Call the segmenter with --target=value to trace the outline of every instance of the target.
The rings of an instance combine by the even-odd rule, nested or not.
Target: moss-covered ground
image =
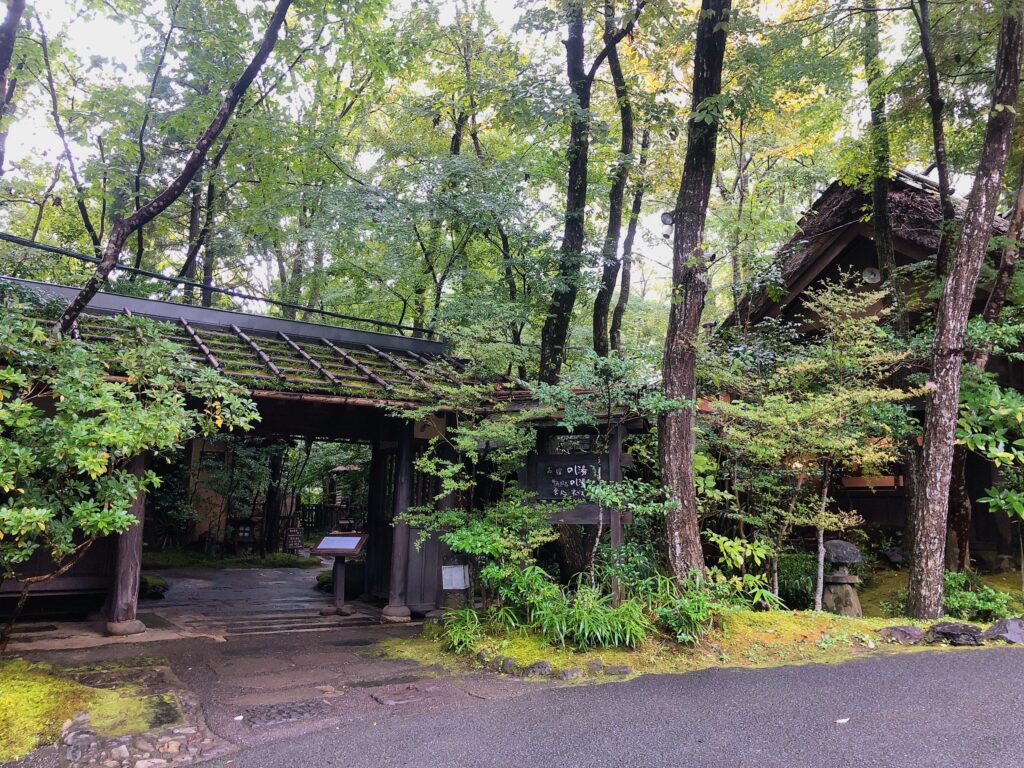
[[[894,604],[900,591],[907,587],[907,572],[882,569],[872,573],[866,578],[864,587],[859,595],[864,617],[884,617],[886,613],[886,604]],[[1010,593],[1014,598],[1020,608],[1024,611],[1024,593],[1021,588],[1021,576],[1019,572],[1012,571],[998,574],[987,574],[980,576],[983,582],[995,589]]]
[[[262,557],[255,555],[248,555],[225,557],[214,557],[195,551],[174,549],[170,550],[144,552],[142,558],[142,568],[152,570],[178,568],[221,569],[263,568],[316,568],[323,567],[319,557],[304,557],[288,553],[275,553]]]
[[[665,638],[651,639],[638,649],[603,649],[583,652],[551,646],[538,636],[524,632],[489,635],[469,653],[457,658],[446,649],[437,631],[426,631],[417,638],[394,638],[383,641],[379,647],[384,654],[432,665],[469,667],[478,664],[474,655],[481,650],[489,657],[497,655],[509,657],[522,667],[541,660],[550,662],[555,671],[571,668],[586,669],[589,663],[599,659],[605,665],[628,665],[634,674],[680,673],[715,667],[737,667],[758,668],[782,665],[841,662],[869,653],[889,653],[913,651],[918,648],[892,645],[882,640],[878,630],[893,623],[892,619],[874,618],[855,619],[814,612],[788,611],[759,612],[739,610],[721,614],[714,630],[696,647],[681,646]]]
[[[177,720],[180,716],[180,709],[173,694],[150,694],[129,686],[111,689],[93,687],[75,679],[76,671],[15,659],[0,661],[0,763],[16,759],[38,746],[49,743],[59,737],[63,723],[83,712],[88,713],[91,725],[101,737],[109,737],[147,731],[156,725]]]

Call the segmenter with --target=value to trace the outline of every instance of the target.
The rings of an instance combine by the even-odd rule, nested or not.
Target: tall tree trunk
[[[292,0],[279,0],[258,50],[239,78],[231,87],[213,119],[201,135],[178,175],[167,187],[138,210],[125,218],[118,219],[112,227],[95,273],[61,314],[53,328],[53,333],[66,333],[117,265],[126,241],[137,229],[157,216],[178,199],[202,166],[210,148],[229,120],[238,102],[268,58],[276,43],[278,35]]]
[[[626,82],[618,55],[617,48],[613,47],[608,53],[608,66],[611,73],[620,115],[620,148],[611,175],[607,229],[601,253],[601,281],[594,300],[592,329],[594,350],[599,356],[607,357],[610,347],[608,324],[612,297],[620,268],[618,249],[621,231],[624,195],[631,163],[634,140],[634,124],[632,107]],[[606,7],[606,41],[614,34],[613,24],[614,19],[610,9]]]
[[[587,198],[591,95],[594,78],[601,64],[621,39],[631,32],[647,0],[639,0],[626,25],[611,35],[605,35],[605,44],[588,71],[584,66],[585,30],[583,0],[570,0],[567,12],[568,33],[565,42],[568,81],[575,100],[567,153],[568,164],[565,215],[555,284],[541,333],[539,380],[546,383],[557,383],[566,354],[566,342],[578,291],[583,262],[583,250],[585,239],[585,213]],[[606,14],[611,6],[606,4]]]
[[[702,248],[707,210],[715,168],[718,119],[713,113],[709,122],[690,120],[682,177],[674,211],[675,235],[673,246],[673,288],[663,366],[665,396],[671,400],[683,401],[685,405],[661,416],[659,427],[661,473],[669,498],[677,504],[666,515],[668,559],[677,580],[685,579],[691,570],[705,570],[700,539],[694,474],[696,377],[695,366],[701,316],[710,282]],[[700,114],[707,108],[706,101],[720,95],[727,29],[732,0],[703,0],[696,35],[691,113]]]
[[[922,619],[936,618],[942,614],[944,554],[952,458],[958,409],[964,335],[979,274],[986,252],[1009,151],[1019,87],[1022,47],[1022,0],[1015,0],[1004,9],[1001,21],[992,102],[982,153],[964,218],[963,228],[937,310],[932,353],[932,367],[927,389],[923,452],[920,480],[915,499],[917,508],[907,605],[908,615]]]
[[[947,552],[947,566],[962,571],[970,567],[970,527],[973,514],[972,503],[966,484],[966,463],[969,452],[964,445],[956,445],[954,449],[950,501],[950,509],[947,536],[947,549],[955,553],[955,558]],[[998,269],[981,316],[988,323],[995,323],[999,318],[1015,273],[1021,235],[1024,230],[1024,160],[1018,174],[1015,202]],[[968,354],[968,362],[982,372],[986,369],[992,346],[985,340]]]
[[[940,240],[936,264],[936,274],[943,278],[948,272],[953,249],[956,212],[953,202],[944,130],[944,100],[941,94],[939,76],[931,38],[931,26],[928,0],[916,0],[912,7],[918,27],[920,43],[928,80],[928,102],[930,110],[933,146],[943,220],[940,226]]]
[[[870,126],[869,133],[872,168],[872,216],[874,243],[879,267],[891,291],[891,300],[895,306],[897,330],[904,336],[910,331],[902,286],[896,275],[896,261],[888,199],[891,172],[890,145],[886,113],[886,92],[880,46],[877,0],[864,0],[863,54],[870,113]]]
[[[13,99],[16,83],[16,78],[10,75],[9,71],[17,36],[17,32],[25,6],[25,0],[7,0],[7,12],[0,26],[0,120],[7,118]],[[0,177],[4,172],[4,163],[8,130],[5,126],[0,132]]]
[[[634,190],[629,220],[623,244],[620,285],[618,297],[612,316],[609,332],[609,339],[612,350],[620,353],[622,349],[621,331],[623,320],[630,296],[632,265],[632,253],[646,185],[645,173],[650,139],[650,129],[645,127],[642,136]]]

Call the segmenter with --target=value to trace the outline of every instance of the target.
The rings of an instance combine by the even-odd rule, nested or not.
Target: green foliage
[[[1012,595],[995,589],[985,584],[977,574],[971,571],[962,572],[946,572],[944,579],[943,606],[945,615],[965,621],[986,622],[1013,616],[1016,607]],[[887,616],[904,616],[907,596],[906,589],[902,589],[898,594],[895,602],[882,604]]]
[[[247,428],[258,417],[253,404],[237,386],[207,367],[196,365],[159,324],[135,318],[117,318],[118,332],[111,340],[87,344],[72,338],[54,338],[40,322],[29,318],[41,309],[21,296],[7,295],[0,319],[0,574],[7,578],[40,547],[59,563],[81,551],[84,543],[105,535],[122,532],[136,522],[128,510],[136,494],[155,488],[160,478],[151,470],[138,477],[128,469],[133,457],[169,451],[194,436],[212,434],[224,429]]]
[[[549,599],[538,601],[532,606],[532,623],[546,640],[560,647],[569,645],[582,650],[606,647],[622,647],[633,648],[643,643],[653,627],[642,603],[636,599],[625,599],[617,606],[612,605],[612,596],[589,584],[581,584],[573,591],[563,589]]]
[[[791,553],[779,555],[778,563],[779,598],[790,610],[808,610],[814,605],[814,599],[817,565],[815,556],[808,553]]]
[[[451,609],[445,613],[443,636],[448,647],[457,653],[462,653],[472,651],[477,643],[485,637],[485,629],[478,612],[472,607],[457,609]]]

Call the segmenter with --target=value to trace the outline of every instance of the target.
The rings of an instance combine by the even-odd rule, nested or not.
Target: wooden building
[[[366,590],[388,600],[384,615],[397,621],[439,607],[442,598],[441,567],[447,552],[434,538],[417,546],[415,533],[397,516],[430,491],[429,480],[415,472],[413,458],[446,417],[442,408],[425,425],[401,416],[402,410],[440,401],[441,386],[460,381],[462,365],[448,354],[444,341],[398,335],[99,293],[77,323],[76,333],[85,341],[111,334],[110,316],[127,313],[166,322],[169,336],[190,350],[195,362],[212,367],[248,387],[262,417],[250,434],[256,437],[295,437],[364,442],[373,447],[366,556]],[[67,574],[42,585],[34,593],[85,601],[106,596],[109,627],[112,632],[129,633],[144,629],[136,620],[138,580],[142,547],[142,525],[137,525],[116,539],[103,541]],[[77,293],[77,288],[17,280],[22,285],[49,297],[68,300]],[[26,565],[25,574],[48,569],[43,553]],[[21,586],[11,579],[0,586],[0,599],[8,597]],[[144,515],[142,503],[136,505],[138,516]]]
[[[836,182],[828,187],[798,224],[797,231],[776,256],[781,273],[781,284],[755,291],[739,304],[723,325],[754,325],[767,318],[782,318],[805,324],[803,297],[806,290],[825,281],[838,281],[844,276],[853,278],[852,290],[876,290],[883,278],[875,247],[870,195],[859,188]],[[897,266],[904,274],[911,307],[910,322],[918,321],[931,300],[926,295],[933,278],[942,212],[936,183],[910,172],[898,172],[891,181],[888,198]],[[895,467],[891,476],[876,478],[845,477],[837,500],[847,508],[857,510],[867,524],[898,538],[904,526],[910,500],[900,467]],[[982,505],[974,505],[971,552],[985,565],[994,567],[1017,551],[1009,518],[988,513]],[[968,491],[973,499],[980,498],[995,479],[991,465],[972,455],[967,466]],[[1005,384],[1024,390],[1024,367],[1018,362],[993,355],[988,365]],[[989,291],[982,278],[972,311],[979,314]],[[1008,220],[997,216],[993,226],[993,237],[1008,232]],[[963,213],[966,201],[954,200],[959,215]],[[989,258],[992,268],[998,264],[997,252]]]

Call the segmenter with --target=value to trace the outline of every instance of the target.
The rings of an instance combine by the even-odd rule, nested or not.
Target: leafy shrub
[[[780,555],[778,561],[779,591],[779,597],[787,607],[793,610],[804,610],[813,607],[817,568],[815,555],[807,553],[792,553]]]
[[[537,602],[532,609],[533,625],[549,642],[563,647],[571,645],[581,650],[604,647],[635,647],[642,644],[653,628],[644,606],[638,599],[623,600],[618,607],[612,605],[611,596],[592,586],[581,583],[575,591],[559,590],[559,596]]]
[[[945,615],[961,620],[983,622],[1009,617],[1014,613],[1012,596],[986,585],[974,571],[946,572],[944,579],[943,608]],[[906,589],[901,589],[894,603],[883,603],[883,612],[888,616],[896,616],[905,615],[907,594]]]
[[[695,574],[680,588],[672,578],[662,575],[657,576],[647,582],[645,592],[649,609],[656,618],[658,625],[681,643],[694,643],[710,630],[715,616],[721,606],[716,600],[713,587]]]
[[[484,638],[485,632],[484,626],[480,619],[479,613],[472,607],[453,609],[446,612],[444,619],[444,627],[442,635],[448,647],[457,653],[464,653],[470,651]]]

